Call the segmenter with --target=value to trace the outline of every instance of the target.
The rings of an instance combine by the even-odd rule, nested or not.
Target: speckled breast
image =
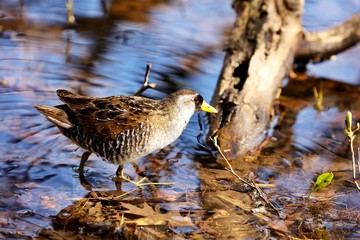
[[[77,126],[69,129],[62,129],[62,133],[76,144],[82,148],[86,150],[94,153],[98,155],[108,162],[119,164],[124,164],[125,162],[135,160],[150,153],[157,149],[152,149],[151,145],[151,128],[148,124],[142,123],[137,127],[126,131],[122,133],[117,135],[116,139],[112,141],[103,141],[95,136],[90,135],[84,131],[81,127]]]

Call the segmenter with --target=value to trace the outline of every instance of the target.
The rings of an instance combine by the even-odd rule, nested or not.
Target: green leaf
[[[317,191],[329,185],[331,182],[334,176],[335,175],[331,172],[327,172],[325,173],[324,173],[319,176],[318,177],[312,188],[310,195],[309,193],[309,199],[313,192]]]

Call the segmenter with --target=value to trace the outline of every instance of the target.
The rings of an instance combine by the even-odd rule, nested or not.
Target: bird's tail
[[[53,123],[57,126],[63,128],[69,128],[73,127],[73,124],[69,121],[68,116],[66,112],[56,107],[53,107],[41,105],[35,105],[35,108],[51,122]]]

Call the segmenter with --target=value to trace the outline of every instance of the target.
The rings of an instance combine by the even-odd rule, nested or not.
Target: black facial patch
[[[200,109],[201,106],[203,102],[203,97],[202,96],[198,94],[194,99],[195,104],[196,108],[196,109]]]

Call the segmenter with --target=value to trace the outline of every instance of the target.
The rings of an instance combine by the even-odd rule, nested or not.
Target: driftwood
[[[343,24],[330,29],[321,33],[305,33],[302,26],[301,19],[303,8],[303,2],[299,0],[256,0],[252,1],[234,0],[233,7],[237,15],[235,24],[225,48],[226,53],[222,70],[211,102],[221,111],[217,115],[210,118],[210,135],[217,135],[221,148],[227,157],[234,157],[244,154],[258,146],[266,137],[266,133],[269,128],[272,105],[284,79],[290,72],[295,60],[302,64],[311,61],[321,61],[356,44],[360,39],[359,33],[360,13]]]

